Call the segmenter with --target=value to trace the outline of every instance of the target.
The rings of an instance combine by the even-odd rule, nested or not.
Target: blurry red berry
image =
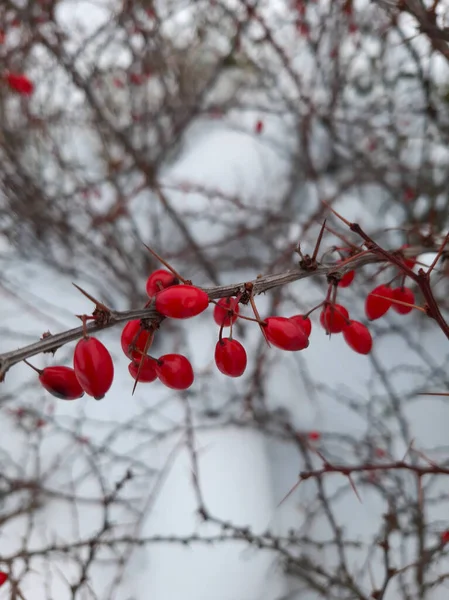
[[[352,270],[345,273],[340,280],[338,284],[339,287],[344,288],[348,287],[353,281],[355,276],[355,272],[356,271]]]
[[[267,317],[265,321],[264,331],[268,341],[278,348],[288,351],[298,351],[307,348],[309,344],[309,340],[307,335],[303,329],[293,320],[285,317]]]
[[[373,289],[368,295],[365,302],[365,314],[369,320],[374,320],[383,316],[389,309],[392,305],[393,291],[389,286],[382,284]]]
[[[8,73],[6,76],[6,80],[10,88],[18,93],[22,95],[31,95],[34,90],[34,85],[25,75],[17,73]]]
[[[124,354],[136,361],[140,361],[145,350],[145,347],[149,339],[151,340],[147,349],[151,346],[152,342],[153,333],[141,327],[141,321],[137,319],[128,322],[123,329],[121,336],[121,344]]]
[[[74,400],[80,398],[84,395],[84,391],[79,382],[75,373],[74,369],[64,366],[51,366],[43,369],[39,375],[39,379],[43,387],[54,396],[60,399],[67,400]]]
[[[8,580],[9,576],[8,574],[2,571],[0,571],[0,586],[1,586]]]
[[[193,317],[200,314],[208,308],[209,300],[207,293],[197,287],[190,285],[175,285],[163,290],[156,295],[155,302],[155,307],[158,312],[167,317],[177,319],[184,319]]]
[[[106,347],[97,339],[92,337],[88,337],[80,340],[75,347],[74,356],[74,369],[79,382],[86,393],[98,400],[102,399],[110,388],[112,384],[114,375],[114,368],[111,356]]]
[[[226,327],[232,324],[237,320],[239,312],[239,306],[236,298],[221,298],[215,306],[214,308],[213,317],[217,325]],[[235,314],[228,314],[231,310]]]
[[[256,123],[255,128],[255,132],[256,134],[260,134],[263,132],[264,124],[262,120],[258,120]]]
[[[236,340],[229,338],[224,338],[217,342],[215,350],[215,363],[220,372],[230,377],[240,377],[245,371],[247,364],[247,355],[245,349],[241,343]]]
[[[356,352],[362,354],[368,354],[372,348],[372,337],[367,327],[358,321],[351,321],[350,325],[343,330],[343,336],[348,346]]]
[[[302,315],[295,315],[289,318],[291,320],[303,330],[307,337],[310,337],[312,326],[312,325],[311,321],[309,317],[305,317]]]
[[[349,314],[346,308],[339,304],[327,304],[320,314],[320,323],[327,333],[341,333],[348,325]]]
[[[190,387],[194,380],[194,375],[192,367],[187,358],[182,355],[176,354],[168,354],[159,358],[155,364],[156,372],[159,379],[163,384],[172,389],[180,390],[184,390]]]
[[[308,435],[308,436],[311,441],[318,441],[321,437],[321,436],[320,432],[316,431],[310,431]]]
[[[445,544],[449,543],[449,530],[446,530],[442,532],[441,533],[440,535],[441,543]]]
[[[393,299],[401,302],[405,302],[409,304],[415,304],[415,299],[414,294],[410,288],[406,287],[399,287],[392,290],[393,294]],[[413,310],[413,306],[407,306],[400,304],[393,303],[392,307],[397,313],[405,315],[409,313]]]
[[[134,73],[130,73],[129,78],[130,82],[134,85],[141,85],[144,81],[144,77],[142,74]]]
[[[151,298],[163,289],[179,283],[178,279],[170,272],[166,270],[162,269],[158,269],[151,274],[148,278],[146,285],[146,289],[147,295]]]
[[[143,383],[152,382],[157,379],[156,365],[155,361],[148,357],[144,357],[143,362],[138,363],[132,362],[128,365],[129,372],[134,379],[138,379],[138,381]]]

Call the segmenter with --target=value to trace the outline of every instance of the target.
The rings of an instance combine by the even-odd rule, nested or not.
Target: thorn
[[[324,200],[321,200],[321,201],[333,214],[350,228],[351,228],[352,224],[346,219],[342,216],[334,209],[331,207],[329,203]]]
[[[417,394],[417,395],[422,396],[449,396],[449,393],[447,392],[422,392]]]
[[[354,483],[352,478],[350,474],[347,475],[347,476],[351,486],[354,492],[360,503],[363,503],[361,498]]]
[[[279,503],[278,503],[276,508],[279,508],[290,496],[299,486],[302,483],[303,479],[301,478],[299,478],[298,482],[294,485],[282,499]]]
[[[78,289],[81,293],[95,304],[97,308],[105,312],[110,313],[111,311],[108,307],[101,302],[96,299],[91,295],[75,283],[73,282],[72,281],[72,285]]]
[[[152,249],[144,243],[143,244],[148,251],[167,268],[174,276],[185,284],[186,284],[187,280],[180,276],[178,272],[166,261],[158,254]]]
[[[436,265],[441,256],[443,252],[445,247],[449,241],[449,231],[446,235],[442,244],[438,251],[438,252],[432,263],[428,269],[425,276],[429,277],[432,271]]]
[[[326,220],[325,218],[321,227],[319,235],[316,242],[312,257],[312,262],[315,262],[319,249],[322,239],[325,229],[326,224]]]

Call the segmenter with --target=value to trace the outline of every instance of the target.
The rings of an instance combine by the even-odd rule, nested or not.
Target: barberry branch
[[[297,268],[279,273],[260,276],[250,282],[242,282],[234,284],[204,288],[210,300],[233,296],[242,294],[241,302],[245,303],[245,291],[251,286],[253,296],[314,275],[331,276],[337,279],[347,272],[370,264],[385,263],[391,262],[400,268],[409,270],[397,256],[398,250],[387,251],[382,249],[372,242],[371,254],[361,251],[346,261],[344,265],[338,264],[317,264],[315,268],[311,270],[301,264]],[[52,335],[46,335],[38,341],[18,349],[0,355],[0,382],[3,381],[8,370],[17,363],[42,353],[54,352],[59,348],[82,337],[84,330],[83,326]],[[104,318],[92,321],[86,325],[85,329],[88,335],[136,319],[145,319],[160,323],[164,318],[150,305],[149,307],[123,311],[110,310]],[[402,251],[404,256],[415,256],[425,252],[438,251],[438,247],[411,247]],[[422,287],[424,279],[411,271],[409,275]],[[444,326],[436,319],[449,338],[449,328],[441,316]],[[436,313],[429,312],[429,317]]]

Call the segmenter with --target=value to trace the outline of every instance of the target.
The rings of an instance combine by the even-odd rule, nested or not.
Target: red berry
[[[265,334],[269,342],[281,349],[289,351],[297,351],[302,350],[308,347],[309,343],[308,337],[303,329],[294,321],[288,318],[282,317],[269,317],[264,320],[266,324],[264,327]]]
[[[9,576],[8,574],[2,571],[0,571],[0,586],[1,586],[8,580]]]
[[[142,358],[142,354],[145,350],[146,343],[150,338],[151,340],[147,349],[151,346],[152,342],[153,333],[142,328],[141,321],[137,319],[128,322],[122,330],[121,339],[121,345],[124,353],[127,356],[138,362]]]
[[[224,338],[217,342],[215,350],[215,362],[219,371],[225,375],[232,377],[240,377],[245,371],[247,364],[247,355],[245,349],[241,343],[236,340],[229,338]]]
[[[442,544],[446,544],[449,543],[449,530],[444,530],[446,531],[441,532],[440,536],[441,542]]]
[[[264,126],[264,124],[262,120],[258,120],[256,123],[255,127],[255,131],[257,134],[261,134],[263,130]]]
[[[155,302],[155,307],[158,312],[167,317],[179,319],[184,319],[196,316],[208,308],[209,300],[207,293],[197,287],[190,285],[175,285],[163,290],[156,295]]]
[[[343,336],[347,344],[356,352],[362,354],[368,354],[372,348],[372,337],[367,327],[358,321],[351,321],[350,325],[343,330]]]
[[[31,95],[34,90],[34,85],[25,75],[17,73],[8,73],[6,76],[6,80],[10,88],[15,91],[22,95]]]
[[[311,321],[309,317],[305,317],[302,315],[295,315],[289,318],[296,324],[303,330],[307,337],[310,337],[312,326],[312,325]]]
[[[168,354],[159,358],[155,365],[157,375],[160,381],[165,385],[170,388],[178,390],[184,390],[190,387],[194,380],[194,375],[192,367],[187,358],[182,355],[176,354]]]
[[[64,366],[54,366],[44,368],[39,375],[39,379],[43,387],[55,397],[65,400],[74,400],[80,398],[84,395],[84,391],[79,382],[75,373],[74,369]]]
[[[352,270],[345,273],[340,280],[338,284],[339,287],[344,288],[348,287],[353,281],[355,276],[355,272],[356,271]]]
[[[365,302],[365,314],[369,320],[374,320],[383,316],[389,309],[392,305],[393,291],[389,286],[382,284],[373,289],[368,295]],[[384,296],[382,298],[377,296]]]
[[[327,304],[320,314],[320,323],[327,333],[341,333],[348,325],[349,314],[347,310],[344,306],[337,304]]]
[[[236,298],[221,298],[215,306],[214,308],[213,317],[217,325],[226,327],[232,324],[237,320],[239,312],[239,306]],[[234,314],[229,314],[231,310]]]
[[[170,272],[164,269],[160,269],[153,272],[148,278],[146,285],[146,289],[147,295],[151,298],[163,289],[179,283],[178,279]]]
[[[106,347],[97,339],[92,337],[88,337],[79,341],[76,345],[74,355],[74,369],[79,382],[86,393],[98,400],[102,399],[110,388],[112,384],[114,375],[114,368],[111,356]]]
[[[131,362],[128,366],[129,372],[134,379],[138,379],[138,381],[143,383],[152,382],[157,379],[156,365],[155,361],[148,357],[144,357],[143,363],[142,365],[142,361],[139,363]]]
[[[415,304],[415,300],[414,293],[409,288],[405,287],[399,287],[392,290],[394,300],[397,300],[401,302],[405,302],[409,304]],[[397,313],[405,315],[409,313],[413,310],[413,306],[406,306],[399,304],[393,303],[392,307]]]
[[[321,437],[321,436],[320,432],[316,431],[310,431],[308,435],[308,436],[311,441],[318,441]]]

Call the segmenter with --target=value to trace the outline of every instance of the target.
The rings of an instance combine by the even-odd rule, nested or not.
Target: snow
[[[220,536],[222,528],[200,519],[192,481],[192,456],[185,444],[186,407],[195,412],[218,410],[235,396],[232,410],[242,416],[241,396],[262,343],[258,327],[247,328],[244,336],[250,362],[247,375],[235,383],[214,372],[211,358],[216,339],[208,313],[160,341],[164,352],[179,348],[189,356],[198,375],[197,386],[184,397],[158,385],[139,386],[134,396],[116,330],[99,336],[112,352],[117,373],[108,398],[98,403],[87,397],[74,403],[56,401],[26,384],[36,376],[25,364],[12,368],[1,390],[6,399],[1,406],[0,438],[6,474],[25,477],[44,472],[46,488],[79,495],[76,507],[56,497],[47,498],[32,525],[31,546],[37,548],[52,542],[63,544],[95,535],[102,523],[104,490],[110,492],[130,467],[136,476],[123,486],[123,499],[136,502],[113,507],[112,519],[117,530],[142,536]],[[331,437],[335,432],[364,441],[375,437],[385,442],[385,422],[393,436],[390,449],[393,460],[402,458],[411,440],[422,451],[447,444],[448,405],[443,400],[418,398],[413,391],[428,386],[428,370],[421,369],[424,360],[433,367],[434,385],[445,386],[446,339],[435,327],[410,332],[412,342],[389,334],[404,321],[397,315],[388,315],[383,325],[372,325],[376,336],[373,359],[393,372],[389,394],[366,357],[352,354],[340,336],[326,337],[318,326],[316,313],[308,352],[290,356],[271,348],[263,368],[267,408],[290,411],[290,422],[300,431],[317,430],[323,435],[323,446],[333,448],[340,459],[357,460],[342,442]],[[191,130],[177,159],[164,169],[163,184],[172,203],[190,215],[191,233],[202,244],[211,245],[210,256],[217,258],[212,244],[225,236],[227,223],[257,226],[259,210],[270,206],[288,186],[288,169],[293,154],[288,119],[264,114],[264,134],[256,139],[252,133],[258,111],[235,112],[221,121],[200,120]],[[251,528],[256,535],[269,529],[284,535],[292,526],[324,540],[331,534],[325,518],[307,519],[317,495],[313,482],[305,482],[278,507],[304,467],[298,452],[247,427],[219,426],[204,418],[194,441],[198,456],[198,474],[206,508],[215,518]],[[289,591],[290,583],[272,553],[250,549],[242,542],[228,542],[206,546],[192,541],[187,548],[171,543],[143,546],[124,559],[124,576],[116,584],[114,569],[98,562],[91,571],[96,597],[107,599],[203,600],[276,600]],[[0,353],[38,338],[48,328],[53,333],[80,323],[73,315],[91,311],[90,303],[71,285],[72,280],[38,261],[6,257],[2,262],[0,318],[8,331],[0,335]],[[337,502],[336,513],[348,536],[367,541],[376,531],[388,506],[369,489],[362,488],[362,504],[352,491]],[[49,598],[43,582],[51,569],[51,595],[59,600],[70,597],[66,583],[76,583],[80,567],[60,556],[49,565],[42,559],[26,577],[22,593],[30,600]],[[347,219],[358,221],[367,228],[396,226],[397,214],[379,215],[382,199],[380,185],[364,186],[366,203],[360,202],[360,189],[341,193],[338,209]],[[287,241],[312,247],[316,231],[299,241],[300,228],[319,201],[319,189],[309,195],[310,205],[297,202],[297,223],[291,222],[281,235],[252,246],[268,259]],[[323,297],[323,287],[308,280],[290,285],[292,298],[278,309],[289,314],[308,308]],[[93,179],[100,171],[89,132],[77,132],[67,150],[67,158],[77,157]],[[0,553],[9,556],[19,549],[29,520],[22,516],[2,528]],[[144,191],[134,196],[132,208],[139,217],[138,227],[143,239],[152,238],[150,194]],[[328,165],[327,136],[317,123],[312,123],[312,162],[320,172]],[[84,15],[91,3],[77,3],[66,13],[61,10],[60,21],[78,34],[72,18],[86,26]],[[408,397],[409,438],[404,437],[394,415],[394,398]],[[85,279],[75,281],[95,296],[102,294],[102,265],[94,273],[90,262]],[[361,569],[367,560],[378,584],[382,571],[380,556],[370,562],[365,551],[350,553],[351,564]],[[250,280],[258,274],[247,268],[220,274],[221,282]],[[400,158],[411,168],[419,164],[420,143],[417,139]],[[89,15],[87,35],[102,25],[109,12],[99,7]],[[364,301],[347,291],[341,296],[352,305],[351,314],[362,318]],[[272,297],[268,294],[257,300],[261,315],[270,314]],[[70,365],[73,344],[57,352],[57,360]],[[337,474],[325,482],[332,493],[346,482]],[[351,67],[362,77],[369,66],[362,56]],[[289,96],[297,94],[283,72],[278,81]],[[447,162],[447,150],[435,146],[433,153],[443,167]],[[338,186],[333,180],[323,178],[321,190],[332,194]],[[38,368],[53,363],[50,355],[31,360]],[[24,406],[31,412],[21,420],[9,411]],[[104,188],[97,207],[110,201],[111,190]],[[191,274],[199,284],[210,285],[204,272]],[[411,370],[393,373],[406,356]],[[46,415],[43,429],[35,429],[35,415]],[[176,247],[175,228],[166,227],[167,235]],[[207,201],[197,188],[209,190],[215,200]],[[372,411],[375,417],[369,429],[364,409]],[[352,41],[344,46],[343,57],[354,52]],[[430,265],[434,254],[420,256],[419,261]],[[325,561],[335,561],[335,551],[326,550]],[[305,60],[301,65],[305,78],[312,75]],[[361,578],[368,594],[370,582],[365,572]],[[301,600],[311,600],[317,595],[302,593]],[[431,514],[447,518],[438,507]],[[427,351],[424,358],[412,344]],[[64,91],[53,101],[64,102]],[[324,92],[318,87],[314,92],[316,99]],[[396,597],[393,585],[387,600]],[[444,599],[437,591],[431,600]],[[117,291],[117,306],[124,302]],[[75,107],[82,98],[71,98]],[[307,379],[317,384],[307,388]],[[373,98],[380,92],[374,85]],[[193,191],[181,189],[187,183]],[[235,197],[244,203],[236,207]]]

